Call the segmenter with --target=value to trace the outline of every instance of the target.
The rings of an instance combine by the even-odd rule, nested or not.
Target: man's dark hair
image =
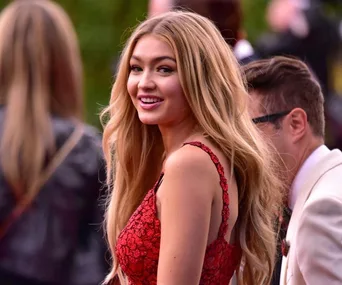
[[[239,33],[241,28],[242,22],[242,15],[241,0],[175,0],[175,6],[183,8],[199,14],[210,19],[217,27],[228,44],[233,48],[239,38]]]
[[[324,137],[325,124],[324,115],[324,98],[319,84],[305,63],[297,59],[279,56],[273,58],[254,61],[242,67],[245,74],[249,93],[254,92],[260,97],[262,106],[265,107],[269,114],[290,111],[295,108],[301,108],[306,112],[309,123],[314,134],[319,137]]]

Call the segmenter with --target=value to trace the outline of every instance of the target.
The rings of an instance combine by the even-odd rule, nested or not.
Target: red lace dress
[[[130,285],[152,285],[157,284],[157,272],[160,244],[160,239],[161,231],[160,222],[157,217],[156,196],[156,192],[162,177],[163,173],[156,184],[147,194],[140,205],[130,218],[127,224],[118,237],[116,248],[116,254],[120,265],[128,280]],[[239,246],[229,244],[224,238],[228,229],[229,207],[229,201],[227,180],[224,175],[224,170],[216,155],[206,146],[199,142],[189,142],[188,144],[198,147],[207,152],[215,165],[219,174],[220,182],[223,192],[222,222],[220,226],[217,239],[207,246],[201,277],[200,284],[211,285],[228,285],[231,278],[241,258],[241,250]]]

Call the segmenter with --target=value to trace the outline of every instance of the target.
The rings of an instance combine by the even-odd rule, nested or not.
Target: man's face
[[[255,123],[262,134],[263,137],[271,142],[280,155],[280,157],[283,162],[284,170],[288,170],[292,168],[294,160],[293,157],[293,148],[291,140],[291,135],[288,130],[289,130],[286,124],[288,120],[285,120],[286,115],[281,117],[274,121],[270,121]],[[251,92],[250,95],[249,111],[253,119],[263,117],[261,116],[270,115],[274,112],[268,112],[267,107],[262,104],[261,96],[254,92]],[[286,110],[278,110],[281,112]]]

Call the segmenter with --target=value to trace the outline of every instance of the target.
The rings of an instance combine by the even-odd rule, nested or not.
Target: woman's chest
[[[156,275],[157,271],[158,261],[160,246],[160,222],[157,217],[155,199],[156,199],[154,191],[150,191],[141,204],[133,214],[129,220],[126,226],[120,234],[117,241],[116,249],[116,254],[121,268],[130,280],[136,280],[136,278],[148,278],[149,275]]]

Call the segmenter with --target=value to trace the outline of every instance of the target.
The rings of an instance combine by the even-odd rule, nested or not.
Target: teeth
[[[141,98],[141,101],[144,103],[156,103],[161,101],[160,99],[156,98]]]

